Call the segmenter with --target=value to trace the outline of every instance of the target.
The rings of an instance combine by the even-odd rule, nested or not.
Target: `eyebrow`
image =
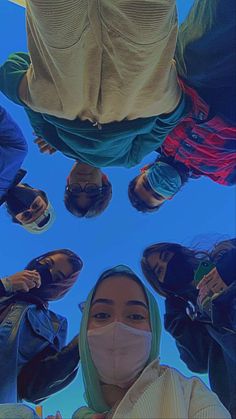
[[[144,308],[148,309],[148,306],[143,302],[139,300],[130,300],[126,303],[129,307],[130,306],[136,305],[146,307]]]
[[[92,306],[94,306],[96,304],[100,303],[104,303],[109,305],[113,305],[114,303],[114,301],[109,299],[107,299],[99,298],[92,302]]]
[[[93,307],[96,304],[102,303],[110,305],[114,305],[114,301],[109,299],[108,299],[98,298],[100,299],[96,299],[92,304]],[[125,304],[128,306],[133,306],[135,305],[142,306],[147,309],[148,309],[148,307],[144,302],[137,300],[130,300]]]

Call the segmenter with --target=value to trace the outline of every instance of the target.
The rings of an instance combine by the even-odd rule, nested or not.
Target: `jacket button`
[[[192,146],[186,141],[184,141],[183,144],[184,148],[186,148],[190,150],[193,150],[193,146]]]
[[[204,120],[205,118],[205,114],[203,112],[199,112],[198,117],[200,120]]]

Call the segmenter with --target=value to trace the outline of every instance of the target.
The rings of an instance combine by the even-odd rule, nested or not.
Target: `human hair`
[[[8,197],[6,197],[5,204],[7,212],[11,217],[12,222],[18,224],[22,225],[22,223],[18,220],[17,219],[14,214],[15,212],[14,203],[9,204],[8,199]],[[45,192],[39,189],[34,188],[29,185],[26,183],[21,183],[21,185],[22,185],[29,189],[34,190],[37,192],[38,196],[40,196],[45,202],[48,205],[49,202],[47,196]],[[9,190],[8,195],[10,195],[11,191],[10,192]],[[18,186],[17,184],[16,186]]]
[[[81,270],[83,266],[83,262],[82,261],[78,255],[72,251],[68,249],[58,249],[56,250],[47,252],[33,259],[29,262],[25,268],[29,270],[34,269],[35,263],[36,261],[39,262],[43,259],[57,254],[61,254],[66,255],[71,266],[73,270],[73,273],[77,272]]]
[[[152,245],[148,247],[144,250],[143,255],[141,262],[142,271],[145,276],[150,282],[155,281],[154,275],[148,263],[147,262],[147,258],[153,253],[164,251],[174,252],[174,254],[181,253],[185,258],[185,259],[194,270],[198,267],[199,263],[203,260],[209,260],[215,264],[220,260],[222,256],[230,250],[236,248],[236,239],[229,239],[216,243],[210,251],[189,248],[180,244],[174,243],[169,243],[165,242]]]
[[[78,196],[76,196],[66,188],[64,195],[64,203],[67,210],[72,214],[77,217],[82,218],[80,217],[90,218],[95,217],[101,214],[107,207],[112,197],[112,186],[108,179],[103,178],[102,180],[103,188],[102,192],[94,197],[91,197],[91,203],[89,207],[84,209],[78,206],[77,200]]]
[[[140,175],[138,175],[129,183],[128,192],[129,199],[131,203],[132,206],[137,210],[144,213],[153,212],[155,212],[159,210],[165,202],[164,202],[157,206],[153,207],[149,207],[135,192],[135,188]],[[181,188],[187,181],[189,177],[189,172],[188,170],[182,163],[174,161],[174,159],[170,157],[162,156],[161,156],[157,158],[155,162],[149,165],[148,164],[148,168],[152,167],[156,162],[162,162],[167,164],[175,168],[177,171],[181,179]]]
[[[145,249],[143,253],[143,256],[141,260],[141,265],[142,271],[144,275],[150,283],[155,283],[156,279],[155,275],[149,265],[147,261],[148,257],[152,254],[158,252],[166,251],[173,252],[174,254],[178,253],[183,255],[190,266],[194,269],[196,269],[199,263],[199,255],[206,257],[205,252],[201,252],[193,250],[181,245],[182,244],[175,243],[161,242],[163,243],[158,243],[150,246]],[[158,292],[164,296],[167,295],[159,290]]]

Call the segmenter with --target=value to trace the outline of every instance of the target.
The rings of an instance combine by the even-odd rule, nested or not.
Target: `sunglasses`
[[[93,183],[87,183],[83,189],[80,184],[71,184],[67,185],[66,190],[67,191],[72,194],[76,196],[78,196],[83,192],[87,193],[90,196],[95,196],[101,194],[107,187],[107,185],[102,186],[100,187]]]
[[[37,201],[33,202],[29,209],[24,211],[21,213],[21,217],[22,221],[26,221],[30,220],[33,214],[34,213],[38,212],[41,209],[43,209],[42,202],[38,200],[39,201],[35,200]]]

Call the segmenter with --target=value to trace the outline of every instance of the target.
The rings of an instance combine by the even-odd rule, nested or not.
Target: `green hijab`
[[[91,303],[96,290],[99,284],[106,278],[112,276],[124,275],[133,279],[141,285],[147,298],[149,308],[150,320],[152,335],[152,339],[150,355],[148,360],[147,365],[158,357],[160,348],[161,324],[159,309],[156,300],[133,271],[125,265],[119,265],[111,269],[105,271],[98,280],[95,286],[90,292],[85,303],[81,324],[79,340],[79,350],[81,362],[83,378],[85,389],[85,397],[88,404],[88,408],[86,407],[77,410],[73,416],[74,419],[90,418],[95,413],[103,413],[110,410],[103,398],[101,387],[97,371],[91,357],[87,337],[87,330]]]

